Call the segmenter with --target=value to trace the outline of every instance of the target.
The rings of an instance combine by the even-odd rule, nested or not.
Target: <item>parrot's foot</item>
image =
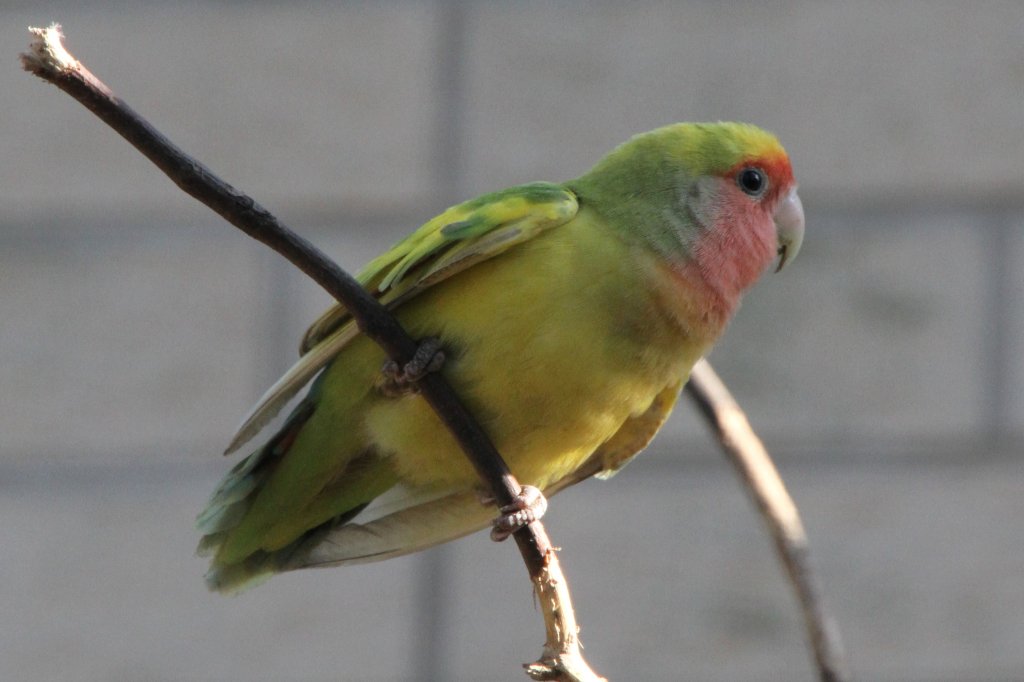
[[[426,374],[440,370],[445,361],[445,356],[439,339],[431,337],[422,340],[412,359],[401,367],[393,360],[387,360],[383,365],[381,370],[382,378],[378,383],[378,390],[385,396],[394,398],[413,393],[419,392],[417,384]]]
[[[542,518],[547,508],[547,500],[541,491],[534,486],[524,485],[512,503],[500,508],[501,515],[494,520],[490,536],[493,541],[498,542],[503,541],[520,529]]]

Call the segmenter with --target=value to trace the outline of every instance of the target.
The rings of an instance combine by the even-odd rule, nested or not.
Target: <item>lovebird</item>
[[[414,370],[442,372],[484,428],[524,488],[523,505],[498,519],[503,535],[534,518],[535,502],[590,476],[605,478],[619,470],[649,443],[669,415],[691,369],[721,335],[745,292],[776,259],[780,269],[797,255],[803,237],[804,215],[788,156],[774,135],[747,123],[676,123],[631,138],[575,180],[561,183],[534,182],[487,194],[447,209],[365,266],[356,279],[390,308],[413,338],[424,340],[421,366],[399,369],[358,329],[343,306],[331,307],[304,335],[299,361],[265,394],[227,450],[231,453],[253,437],[308,384],[308,390],[273,435],[227,474],[198,518],[199,554],[212,557],[206,580],[211,589],[230,593],[286,570],[380,560],[421,550],[489,526],[496,512],[471,464],[415,387]]]

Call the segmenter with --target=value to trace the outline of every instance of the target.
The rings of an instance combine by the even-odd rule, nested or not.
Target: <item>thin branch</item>
[[[750,490],[775,542],[777,552],[797,595],[821,682],[847,682],[850,678],[838,626],[824,604],[821,586],[811,568],[808,540],[796,507],[768,453],[735,400],[709,363],[701,359],[693,369],[686,390],[715,431],[726,454],[737,470],[745,486]]]
[[[63,47],[61,27],[55,24],[46,29],[29,28],[34,38],[27,53],[20,55],[24,69],[57,86],[95,114],[155,164],[184,191],[219,214],[230,223],[281,254],[310,277],[348,309],[362,332],[382,347],[400,367],[412,358],[418,346],[387,310],[356,281],[309,242],[286,227],[250,197],[230,186],[171,142],[118,97]],[[542,524],[535,522],[513,534],[528,570],[544,614],[547,636],[541,660],[525,667],[533,679],[593,682],[601,679],[587,665],[579,650],[576,625],[566,581]],[[421,393],[455,437],[500,507],[509,505],[522,489],[484,431],[440,373],[428,373],[420,382]]]

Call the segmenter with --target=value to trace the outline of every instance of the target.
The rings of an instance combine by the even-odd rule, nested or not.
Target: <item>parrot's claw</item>
[[[421,341],[412,359],[400,368],[397,362],[390,359],[385,362],[381,369],[382,378],[378,383],[378,389],[385,396],[394,398],[413,393],[420,392],[417,384],[426,374],[440,370],[446,359],[439,339],[431,337]]]
[[[542,518],[547,508],[547,500],[541,491],[534,486],[524,485],[512,503],[500,508],[501,515],[494,520],[490,536],[493,541],[499,542],[503,541],[520,529]]]

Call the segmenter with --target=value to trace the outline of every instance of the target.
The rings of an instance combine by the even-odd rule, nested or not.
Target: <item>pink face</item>
[[[746,160],[737,164],[725,173],[707,180],[694,199],[694,211],[702,220],[704,229],[693,247],[694,262],[705,285],[721,298],[721,302],[731,309],[738,301],[739,296],[756,281],[777,256],[781,256],[780,267],[794,256],[799,247],[803,232],[803,213],[789,161],[784,154]]]

